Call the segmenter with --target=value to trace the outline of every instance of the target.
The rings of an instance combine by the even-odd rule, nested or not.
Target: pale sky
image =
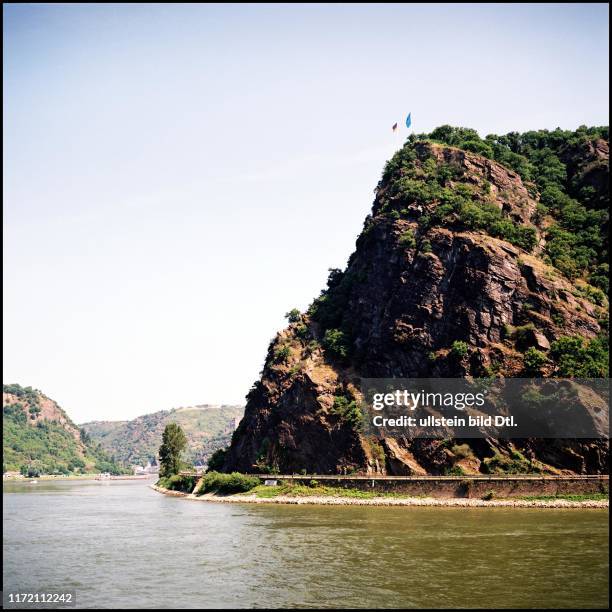
[[[473,127],[481,133],[608,124],[608,5],[4,5],[4,382],[35,386],[60,403],[74,420],[122,419],[176,406],[206,403],[241,403],[261,369],[270,339],[285,325],[283,314],[295,306],[304,310],[325,285],[328,267],[344,267],[371,204],[382,167],[409,132],[393,135],[390,126],[411,111],[414,131],[423,132],[445,123]]]

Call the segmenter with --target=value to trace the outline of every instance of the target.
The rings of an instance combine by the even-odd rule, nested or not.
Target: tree
[[[209,459],[207,465],[207,472],[215,471],[218,472],[222,470],[228,450],[228,448],[223,449],[219,449],[214,452]]]
[[[295,323],[300,321],[301,319],[301,315],[300,311],[296,308],[293,308],[293,309],[286,313],[285,316],[288,320],[291,323]]]
[[[348,356],[349,348],[348,340],[344,332],[338,329],[328,329],[325,333],[323,340],[323,346],[334,355],[340,358],[345,358]]]
[[[162,444],[159,449],[160,465],[160,477],[168,477],[179,473],[181,462],[180,457],[187,444],[187,440],[181,427],[175,423],[169,423],[165,428],[162,437]]]

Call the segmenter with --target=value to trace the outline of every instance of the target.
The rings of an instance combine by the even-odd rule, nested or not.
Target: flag
[[[395,132],[396,131],[398,126],[397,121],[392,127],[392,130]]]
[[[409,128],[410,128],[411,124],[411,113],[409,113],[406,119],[406,127]]]

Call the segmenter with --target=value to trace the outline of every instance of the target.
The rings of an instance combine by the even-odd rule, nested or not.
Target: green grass
[[[422,495],[412,495],[390,492],[384,492],[364,491],[357,489],[337,487],[319,486],[308,486],[300,484],[295,484],[287,483],[280,485],[272,486],[260,485],[250,490],[249,494],[254,495],[260,498],[274,498],[279,496],[298,497],[339,497],[363,499],[371,499],[379,497],[390,497],[394,498],[411,497],[426,497]]]
[[[280,496],[295,497],[337,497],[363,499],[370,499],[383,497],[388,498],[424,498],[428,495],[412,495],[404,493],[364,491],[356,489],[337,487],[331,487],[318,485],[310,486],[299,484],[286,483],[274,486],[259,485],[249,490],[247,494],[266,499],[272,499]],[[505,499],[536,501],[554,501],[558,500],[577,501],[594,501],[607,500],[609,496],[605,493],[586,493],[581,494],[538,495],[530,496],[519,496]],[[494,493],[489,499],[497,498]]]
[[[605,501],[609,499],[609,495],[606,493],[586,493],[582,494],[569,494],[547,495],[541,495],[521,496],[513,499],[518,499],[532,501],[551,501],[562,500],[582,502],[583,501]]]

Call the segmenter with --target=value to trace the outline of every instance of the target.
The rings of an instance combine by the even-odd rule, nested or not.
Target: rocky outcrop
[[[443,474],[458,467],[464,473],[503,469],[587,473],[606,472],[607,443],[600,441],[556,440],[503,440],[487,439],[451,441],[367,437],[356,427],[351,404],[360,397],[360,378],[396,378],[486,376],[520,377],[525,368],[524,352],[532,347],[546,355],[554,341],[566,335],[592,339],[599,335],[606,307],[592,303],[541,257],[541,230],[536,221],[537,201],[518,175],[498,163],[469,152],[424,141],[399,153],[400,161],[386,171],[376,193],[376,199],[344,272],[332,271],[327,288],[306,314],[302,314],[271,342],[262,375],[249,394],[245,414],[226,457],[226,470],[331,473]],[[498,214],[537,237],[533,248],[529,251],[480,229],[458,212],[455,196],[477,203],[486,214]],[[449,211],[442,224],[428,222],[444,207]],[[542,375],[553,375],[554,365],[548,360],[542,366]],[[456,342],[466,343],[463,353],[451,349]],[[432,175],[437,178],[436,189],[430,188]],[[596,156],[602,152],[602,145],[595,145]]]

